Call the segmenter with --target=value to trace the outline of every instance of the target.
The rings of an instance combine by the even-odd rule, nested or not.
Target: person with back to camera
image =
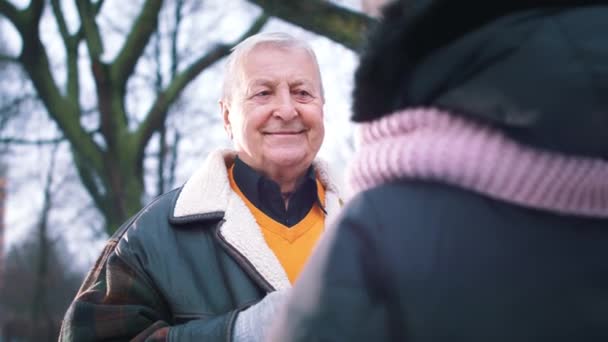
[[[234,150],[219,150],[211,153],[204,163],[182,187],[159,197],[121,227],[107,244],[102,255],[87,277],[65,316],[60,341],[261,341],[270,323],[277,318],[275,310],[283,301],[324,229],[325,222],[335,215],[341,204],[335,187],[325,165],[315,158],[324,137],[323,113],[324,97],[319,68],[314,53],[307,43],[283,33],[262,33],[251,37],[239,44],[228,58],[224,90],[220,104],[225,128],[234,143]]]
[[[284,312],[273,328],[272,341],[608,341],[608,2],[604,1],[398,1],[387,6],[362,55],[355,79],[353,120],[360,123],[361,148],[352,162],[349,179],[356,192],[321,243],[294,288]]]

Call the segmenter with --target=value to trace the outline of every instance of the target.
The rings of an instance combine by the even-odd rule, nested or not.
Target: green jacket
[[[229,184],[226,169],[234,160],[234,152],[216,151],[209,156],[202,167],[181,188],[160,196],[123,225],[107,243],[102,254],[88,275],[66,314],[61,330],[60,341],[136,340],[143,341],[230,341],[233,323],[238,312],[260,300],[268,292],[292,287],[280,263],[268,246],[251,213]],[[315,171],[326,189],[326,208],[328,218],[336,213],[340,206],[335,185],[330,182],[326,168],[315,161]]]

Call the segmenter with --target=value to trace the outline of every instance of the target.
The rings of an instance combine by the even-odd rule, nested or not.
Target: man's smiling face
[[[320,76],[317,64],[310,52],[298,47],[284,47],[268,44],[261,44],[253,49],[243,60],[235,91],[229,104],[224,106],[224,125],[232,136],[238,156],[251,167],[263,173],[272,174],[281,168],[287,167],[306,170],[320,149],[324,137],[323,110],[324,101],[322,93]]]

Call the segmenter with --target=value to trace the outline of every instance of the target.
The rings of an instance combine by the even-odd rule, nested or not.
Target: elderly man
[[[226,131],[234,143],[235,150],[212,152],[200,169],[180,188],[161,196],[124,224],[110,240],[67,312],[60,337],[62,341],[120,340],[173,341],[260,341],[274,317],[275,309],[283,300],[324,229],[325,221],[341,206],[335,186],[329,179],[326,167],[314,160],[324,137],[323,114],[323,90],[316,56],[307,44],[286,34],[266,33],[250,37],[235,48],[228,61],[223,94],[220,104]]]

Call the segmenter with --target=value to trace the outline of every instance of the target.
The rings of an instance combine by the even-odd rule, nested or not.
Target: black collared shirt
[[[286,210],[279,186],[277,183],[264,176],[253,169],[237,157],[235,161],[233,172],[234,179],[241,192],[246,196],[249,201],[264,213],[276,221],[288,227],[292,227],[303,219],[311,209],[315,203],[319,203],[319,206],[323,209],[318,195],[314,169],[311,166],[308,170],[304,180],[290,197],[288,209]]]

